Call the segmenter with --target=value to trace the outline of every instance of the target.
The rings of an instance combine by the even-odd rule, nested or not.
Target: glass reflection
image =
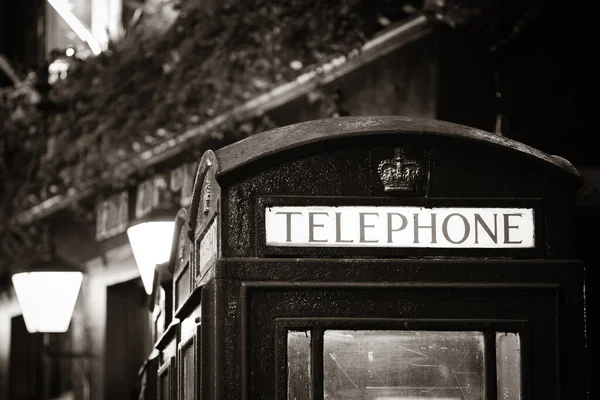
[[[289,331],[287,340],[288,378],[288,400],[312,400],[311,379],[311,360],[310,356],[311,350],[311,336],[310,331]]]
[[[497,376],[498,400],[521,400],[521,354],[520,337],[518,333],[498,332],[496,335],[496,354]]]
[[[398,331],[335,331],[331,330],[324,333],[323,369],[324,375],[324,400],[352,399],[371,400],[462,399],[472,400],[483,399],[484,387],[484,340],[482,332]]]
[[[181,385],[183,389],[181,395],[180,393],[181,400],[191,400],[195,399],[195,372],[194,368],[195,364],[194,349],[195,349],[193,343],[192,345],[187,346],[182,353],[182,370],[181,374],[182,380]]]

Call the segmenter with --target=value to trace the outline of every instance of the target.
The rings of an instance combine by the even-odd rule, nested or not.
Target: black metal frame
[[[275,323],[275,332],[276,343],[275,352],[276,364],[277,400],[287,399],[287,332],[292,331],[311,331],[311,362],[312,400],[323,400],[323,336],[325,331],[333,329],[354,330],[387,330],[410,331],[422,330],[433,331],[478,331],[483,333],[484,337],[485,399],[497,399],[496,351],[495,334],[499,332],[511,332],[519,334],[521,341],[522,383],[526,381],[530,366],[528,364],[530,348],[530,322],[525,320],[466,320],[432,319],[427,320],[394,318],[379,318],[373,319],[361,318],[278,318]],[[521,385],[521,394],[525,390],[525,386]],[[522,398],[529,398],[528,394]]]
[[[189,237],[189,212],[184,208],[179,210],[175,219],[175,225],[170,258],[169,262],[173,270],[173,276],[172,280],[173,284],[172,291],[173,299],[173,314],[177,315],[183,305],[191,295],[193,288],[192,247],[192,242]],[[186,257],[180,253],[180,247],[182,244],[187,248],[184,253]],[[180,297],[180,287],[186,287],[185,293]]]
[[[330,328],[377,329],[385,327],[408,329],[452,330],[469,329],[487,332],[520,332],[522,348],[522,399],[527,400],[535,398],[534,390],[540,390],[539,386],[525,383],[547,379],[552,383],[544,389],[560,398],[561,382],[578,381],[577,372],[558,368],[565,353],[556,353],[553,357],[557,364],[550,360],[542,367],[541,351],[550,351],[560,341],[564,342],[574,338],[568,331],[567,325],[580,323],[578,315],[565,316],[564,311],[566,306],[561,298],[572,289],[553,281],[561,267],[552,272],[561,262],[527,261],[499,261],[490,262],[478,261],[481,266],[496,264],[519,266],[530,265],[548,269],[549,275],[542,281],[520,281],[510,282],[512,275],[520,273],[515,269],[505,276],[496,278],[497,282],[467,282],[460,280],[454,283],[446,282],[291,282],[244,282],[240,289],[240,342],[241,398],[252,398],[256,389],[262,394],[269,384],[259,390],[254,387],[256,383],[250,374],[260,376],[268,371],[255,369],[257,360],[256,349],[266,349],[262,343],[270,341],[269,336],[257,339],[257,335],[269,331],[269,325],[276,332],[272,339],[274,348],[259,356],[261,360],[268,360],[272,350],[275,361],[273,373],[277,383],[273,387],[278,399],[285,398],[284,371],[285,345],[281,335],[283,331],[289,328],[302,330],[308,327],[317,329]],[[335,315],[334,309],[339,309],[341,297],[335,297],[335,305],[312,305],[305,310],[298,307],[305,302],[277,297],[277,303],[289,305],[272,319],[262,311],[253,315],[253,296],[267,293],[277,296],[294,292],[317,293],[341,293],[362,298],[359,292],[379,293],[382,289],[390,293],[413,292],[430,293],[454,291],[453,299],[458,299],[466,289],[477,297],[497,300],[486,300],[487,305],[474,305],[472,310],[481,309],[474,317],[465,318],[453,304],[444,306],[457,311],[447,319],[441,319],[443,311],[417,318],[401,315],[397,318],[379,315],[369,316],[363,313],[376,303],[372,303],[361,311],[353,311],[345,317],[323,317],[322,314]],[[527,300],[520,298],[526,308],[519,310],[515,308],[515,293],[526,294]],[[551,363],[561,378],[555,380],[550,376],[542,376],[541,369],[552,375]],[[488,359],[494,359],[495,346],[490,346],[489,337],[486,346]],[[503,305],[502,294],[513,297],[510,307]],[[537,314],[544,305],[553,304],[551,311],[546,308],[545,316]],[[425,310],[437,302],[435,298],[428,301]],[[495,386],[488,382],[489,393],[495,393]],[[321,351],[317,343],[312,349],[319,355]],[[506,319],[497,317],[500,310],[507,315]],[[458,264],[459,260],[449,260],[441,263]],[[459,279],[460,274],[467,272],[468,267],[453,277]],[[430,265],[440,265],[439,261],[431,260]],[[352,306],[351,302],[343,305],[345,310]],[[314,261],[319,265],[327,261]],[[253,319],[260,315],[261,321]],[[317,382],[316,391],[321,390]],[[490,276],[497,270],[491,269]],[[428,273],[421,268],[421,273]]]
[[[178,400],[184,400],[184,394],[185,382],[184,375],[184,353],[191,350],[193,359],[193,370],[191,374],[194,381],[192,399],[197,400],[202,399],[202,319],[201,315],[202,311],[202,287],[195,289],[178,310],[176,316],[180,321],[180,333],[177,345],[178,363],[178,380],[177,384]],[[189,328],[192,323],[194,328]]]
[[[158,400],[168,400],[162,398],[162,385],[163,375],[168,374],[169,390],[169,400],[176,400],[177,393],[178,363],[177,344],[179,340],[180,332],[179,322],[175,322],[170,324],[155,345],[155,348],[159,350],[159,361],[157,377],[157,396]],[[174,345],[172,351],[169,347]]]
[[[203,364],[203,351],[202,353],[203,345],[202,324],[200,323],[196,325],[195,340],[196,359],[195,366],[196,367],[195,374],[195,400],[201,400],[204,398],[203,393],[203,370],[204,372]]]

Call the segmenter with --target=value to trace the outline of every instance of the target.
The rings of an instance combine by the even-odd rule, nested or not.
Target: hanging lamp
[[[12,275],[12,281],[28,332],[33,333],[62,333],[68,330],[82,284],[83,278],[83,272],[56,254],[47,228],[42,235],[40,254],[23,270],[19,271]]]
[[[175,222],[176,211],[171,208],[161,208],[153,210],[145,216],[132,222],[127,230],[128,237],[132,250],[145,290],[148,295],[152,294],[154,284],[155,270],[157,265],[167,262],[170,258]]]

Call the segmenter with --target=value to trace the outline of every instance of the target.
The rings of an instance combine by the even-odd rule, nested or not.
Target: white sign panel
[[[445,208],[358,206],[283,206],[279,207],[267,207],[265,211],[266,233],[266,242],[267,246],[312,247],[385,247],[408,248],[533,248],[535,243],[534,222],[534,213],[532,208],[481,208],[459,207]]]
[[[200,241],[199,252],[199,261],[198,270],[200,271],[200,275],[203,275],[204,270],[209,267],[218,255],[218,237],[216,220],[213,220],[210,225],[206,232]]]

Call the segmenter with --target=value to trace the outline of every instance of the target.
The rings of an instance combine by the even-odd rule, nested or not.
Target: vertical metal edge
[[[311,400],[323,400],[324,394],[323,351],[323,341],[324,329],[320,327],[316,327],[311,330],[311,368],[312,390],[313,395]]]

